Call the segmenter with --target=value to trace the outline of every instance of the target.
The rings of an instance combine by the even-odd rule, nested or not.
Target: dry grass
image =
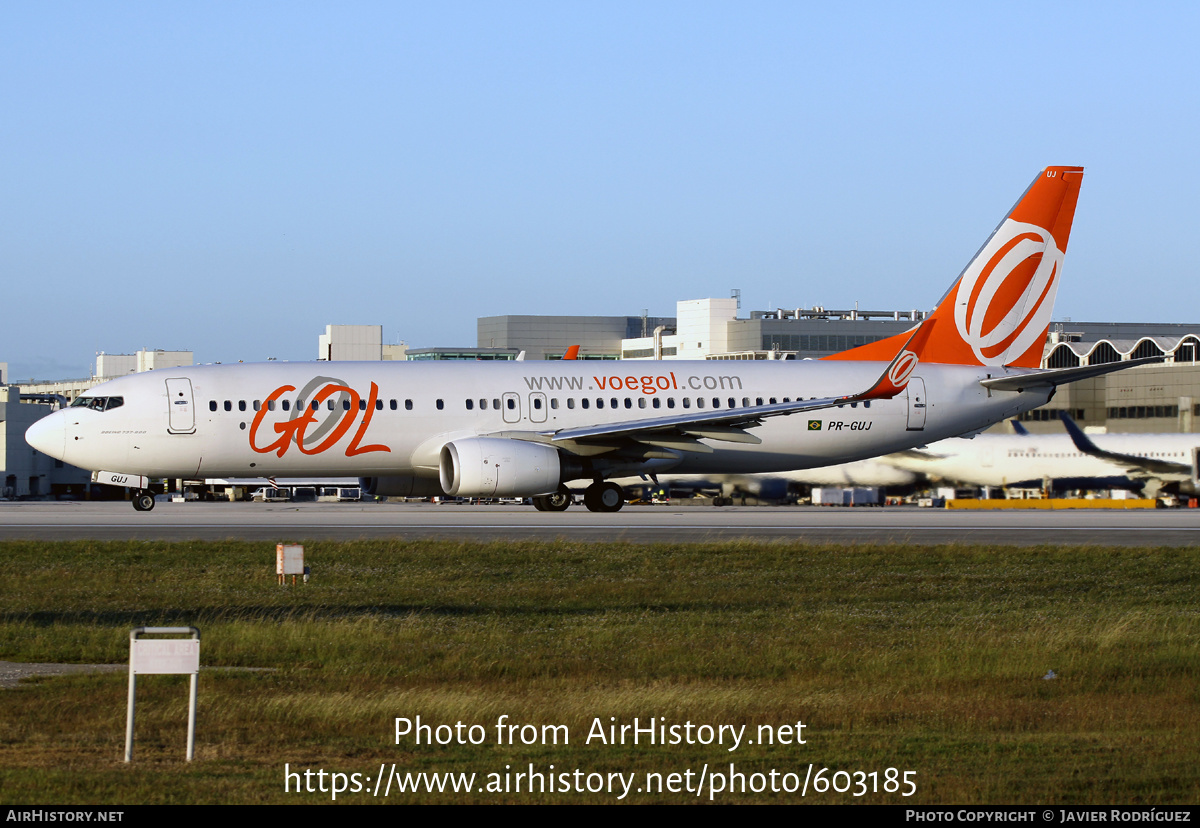
[[[308,544],[315,579],[307,587],[276,587],[270,544],[0,544],[0,659],[22,661],[125,662],[131,626],[193,624],[203,629],[203,664],[274,670],[203,672],[197,763],[183,763],[185,679],[147,676],[140,683],[136,773],[123,765],[125,675],[58,676],[0,693],[0,799],[1,803],[318,802],[329,796],[284,793],[283,765],[375,775],[381,762],[414,771],[499,772],[504,766],[664,773],[735,764],[746,771],[804,771],[809,763],[853,771],[916,770],[919,791],[907,800],[881,793],[866,802],[1083,804],[1190,803],[1199,799],[1200,618],[1193,585],[1200,579],[1200,551],[1183,549],[818,546],[760,543],[640,546],[631,544],[378,542]],[[786,746],[608,746],[583,743],[593,719],[661,717],[668,723],[779,725],[805,721],[808,744]],[[485,745],[394,745],[393,719],[418,716],[428,723],[477,723],[489,727]],[[568,726],[570,745],[498,745],[492,728],[501,714],[511,722]],[[612,795],[444,794],[404,796],[404,801],[615,801]],[[719,795],[718,801],[796,801],[799,794]],[[631,796],[632,801],[697,801],[685,794]],[[809,793],[806,801],[849,802],[852,795]],[[374,801],[363,793],[339,799]]]

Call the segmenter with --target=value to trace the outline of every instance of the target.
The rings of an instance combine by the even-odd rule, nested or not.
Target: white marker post
[[[296,575],[305,575],[304,552],[304,545],[277,543],[277,577],[279,585],[284,585],[286,581],[286,576],[290,574],[294,586]]]
[[[195,627],[139,627],[130,631],[130,661],[125,754],[124,762],[131,763],[134,737],[136,674],[191,674],[187,744],[187,761],[194,759],[195,725],[197,701],[197,684],[199,664],[200,631]],[[142,640],[138,637],[146,634],[191,634],[191,639],[172,639]]]

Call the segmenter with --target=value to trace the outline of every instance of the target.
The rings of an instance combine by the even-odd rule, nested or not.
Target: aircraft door
[[[922,378],[913,376],[909,379],[906,390],[908,402],[907,427],[909,431],[923,430],[926,422],[926,395],[925,384]]]
[[[504,423],[516,423],[520,421],[521,417],[521,407],[520,396],[514,392],[508,392],[503,394],[502,399],[502,411]]]
[[[191,381],[187,378],[168,378],[166,384],[169,411],[168,432],[174,434],[190,434],[195,432],[195,417]]]
[[[547,420],[547,403],[545,394],[540,392],[534,392],[529,395],[528,406],[530,422],[543,423]]]

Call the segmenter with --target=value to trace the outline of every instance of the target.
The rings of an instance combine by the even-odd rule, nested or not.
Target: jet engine
[[[547,445],[510,439],[479,437],[452,441],[443,446],[440,453],[440,479],[443,490],[450,496],[483,497],[508,496],[524,497],[550,494],[558,491],[561,479],[562,467],[558,450]]]

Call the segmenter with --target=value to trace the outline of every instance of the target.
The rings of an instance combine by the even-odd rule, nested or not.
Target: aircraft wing
[[[1188,464],[1107,451],[1100,448],[1085,434],[1067,413],[1062,411],[1060,417],[1074,444],[1080,452],[1106,460],[1125,467],[1131,477],[1162,476],[1166,475],[1191,479],[1192,467]]]
[[[769,417],[799,414],[867,400],[891,398],[904,390],[907,377],[917,362],[907,347],[926,325],[915,327],[912,334],[876,381],[865,391],[849,395],[729,409],[696,410],[654,418],[538,432],[539,436],[550,439],[551,443],[611,439],[631,439],[637,442],[648,442],[666,448],[706,452],[712,449],[697,441],[704,438],[732,442],[759,444],[762,440],[744,430],[763,424],[762,420]],[[897,368],[907,373],[897,373]]]

